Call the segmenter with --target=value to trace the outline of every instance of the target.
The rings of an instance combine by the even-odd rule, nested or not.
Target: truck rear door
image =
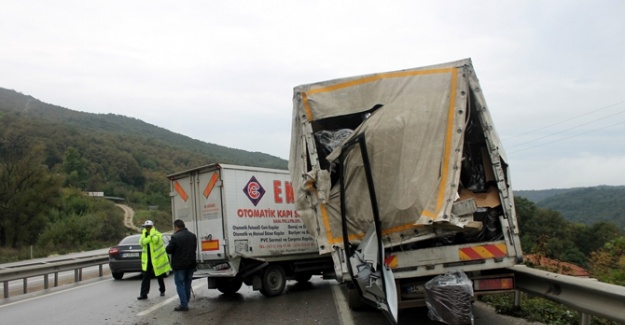
[[[184,221],[190,231],[196,234],[198,238],[198,261],[213,260],[221,260],[225,258],[222,200],[220,170],[215,168],[195,170],[171,177],[172,210],[174,214],[174,219],[180,219]]]
[[[221,170],[217,169],[212,171],[200,172],[197,176],[196,204],[198,217],[197,219],[198,231],[196,234],[198,238],[198,251],[200,260],[219,260],[225,258],[225,249],[224,226],[222,203],[222,183],[220,175]]]

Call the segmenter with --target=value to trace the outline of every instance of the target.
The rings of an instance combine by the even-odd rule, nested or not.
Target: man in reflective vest
[[[165,296],[165,286],[163,276],[171,270],[168,256],[166,252],[161,233],[156,230],[154,224],[151,220],[147,220],[143,225],[142,235],[140,241],[142,248],[141,260],[142,264],[143,276],[140,295],[137,299],[142,300],[146,299],[150,289],[150,282],[153,275],[158,279],[160,295]]]

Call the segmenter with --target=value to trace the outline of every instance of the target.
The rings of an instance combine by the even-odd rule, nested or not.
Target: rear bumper
[[[110,270],[114,273],[137,272],[142,272],[141,261],[139,260],[109,260],[109,266]]]

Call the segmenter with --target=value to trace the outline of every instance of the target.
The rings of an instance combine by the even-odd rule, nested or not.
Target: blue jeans
[[[192,278],[195,269],[184,269],[180,270],[174,270],[174,281],[176,286],[176,290],[179,297],[181,307],[188,307],[188,303],[190,299]]]

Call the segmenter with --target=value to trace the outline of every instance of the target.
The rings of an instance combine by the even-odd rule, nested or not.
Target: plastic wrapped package
[[[323,130],[315,133],[315,136],[321,145],[321,146],[324,151],[326,156],[331,153],[334,149],[353,133],[353,130],[349,129],[339,129],[337,130]]]
[[[473,292],[472,282],[463,271],[456,271],[440,275],[427,282],[425,286],[426,304],[428,308],[428,317],[432,320],[452,325],[473,324],[473,317],[471,303]]]

